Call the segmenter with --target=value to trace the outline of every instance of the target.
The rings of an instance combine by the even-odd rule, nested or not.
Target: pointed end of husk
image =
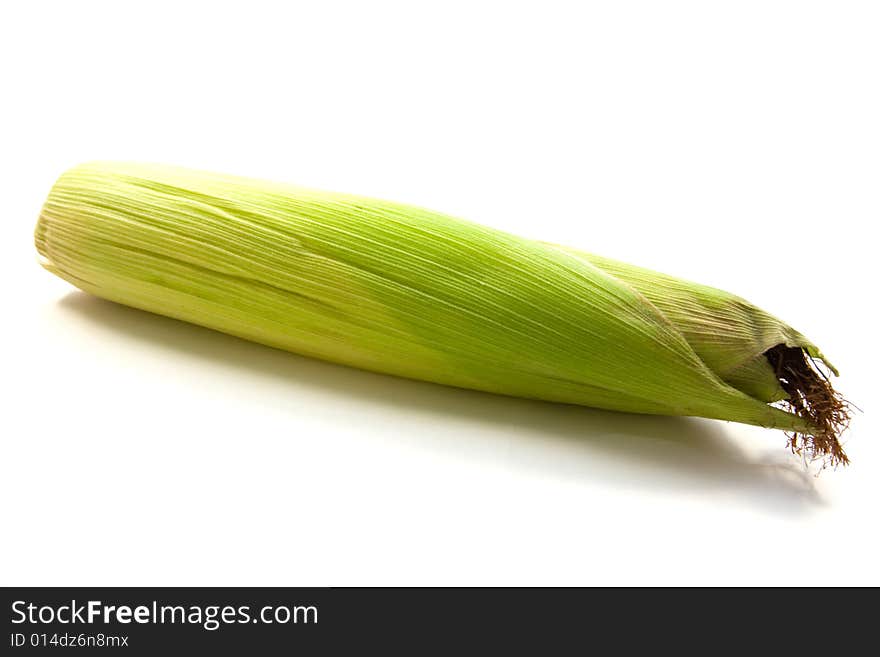
[[[821,361],[836,377],[839,376],[839,371],[823,353],[815,346],[811,344],[808,344],[801,347],[811,359]]]
[[[848,465],[850,461],[840,442],[840,436],[849,426],[852,405],[834,390],[828,378],[818,365],[819,360],[837,373],[818,352],[814,355],[810,350],[780,344],[768,350],[765,354],[788,397],[778,403],[783,409],[805,420],[813,430],[806,432],[800,431],[787,433],[792,452],[810,459],[820,459],[833,467]]]

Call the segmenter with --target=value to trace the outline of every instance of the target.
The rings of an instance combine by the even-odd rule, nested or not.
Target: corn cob
[[[183,320],[292,352],[373,371],[495,393],[637,413],[700,416],[785,430],[793,450],[827,458],[834,465],[848,462],[837,438],[847,419],[846,406],[823,376],[817,360],[834,369],[813,343],[769,314],[730,294],[582,252],[522,238],[428,210],[392,202],[242,178],[153,165],[92,162],[67,171],[54,185],[41,211],[34,237],[43,267],[85,291],[116,302]]]

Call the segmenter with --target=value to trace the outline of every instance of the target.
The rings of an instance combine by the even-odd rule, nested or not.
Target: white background
[[[873,402],[877,395],[877,222],[880,203],[880,18],[873,2],[455,3],[93,3],[5,3],[0,11],[0,149],[3,389],[0,419],[0,578],[3,584],[184,585],[515,584],[880,584],[878,525],[880,458]],[[256,176],[416,203],[530,236],[574,245],[735,291],[785,319],[820,344],[842,371],[838,388],[862,408],[847,438],[852,467],[815,477],[786,451],[782,433],[711,421],[626,415],[503,398],[405,381],[308,360],[88,297],[38,267],[31,234],[44,196],[63,169],[90,159],[148,160]]]

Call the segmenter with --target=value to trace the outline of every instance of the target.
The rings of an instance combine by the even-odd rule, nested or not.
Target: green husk
[[[702,416],[785,430],[794,436],[792,447],[847,462],[837,440],[838,426],[831,427],[804,402],[801,409],[791,399],[801,394],[779,368],[791,368],[811,386],[813,381],[789,355],[771,362],[767,353],[781,344],[824,361],[817,347],[782,322],[733,295],[596,256],[530,240],[431,211],[397,203],[261,181],[153,165],[92,162],[65,172],[52,188],[36,227],[35,239],[44,267],[85,291],[127,305],[181,319],[289,351],[378,372],[510,395],[638,413]]]
[[[839,372],[812,342],[788,325],[742,298],[725,291],[581,251],[561,246],[629,285],[640,293],[669,319],[703,361],[727,383],[756,398],[769,403],[785,399],[787,395],[763,354],[776,345],[801,348],[820,361],[837,376]]]

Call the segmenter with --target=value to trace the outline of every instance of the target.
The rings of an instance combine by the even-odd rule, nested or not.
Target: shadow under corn
[[[721,494],[769,513],[798,514],[822,504],[813,476],[785,453],[782,433],[767,431],[767,454],[756,461],[737,446],[725,423],[692,418],[663,417],[618,413],[575,406],[512,398],[376,374],[294,355],[176,320],[119,305],[76,291],[61,299],[60,309],[103,330],[115,331],[168,352],[169,359],[184,356],[217,362],[274,386],[291,386],[291,407],[296,407],[295,387],[314,386],[340,398],[339,404],[350,398],[392,414],[418,415],[419,424],[455,422],[455,432],[418,431],[395,437],[430,449],[451,450],[466,458],[491,461],[493,465],[635,490],[653,489],[690,494]]]

